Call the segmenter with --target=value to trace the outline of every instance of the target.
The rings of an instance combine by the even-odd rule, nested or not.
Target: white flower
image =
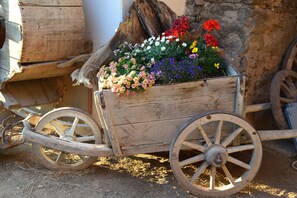
[[[151,61],[152,64],[155,64],[156,63],[154,58],[152,58]]]
[[[173,37],[171,34],[168,38],[167,36],[167,39],[171,39],[169,40],[173,39]]]
[[[177,42],[181,41],[177,38],[176,41]]]
[[[183,48],[184,47],[187,47],[187,44],[186,43],[182,43]]]
[[[162,37],[161,42],[165,42],[166,38],[164,37]]]
[[[141,46],[142,49],[145,45],[144,42]]]
[[[156,42],[155,45],[155,46],[159,46],[160,44],[160,42]]]
[[[150,50],[151,48],[151,46],[149,46],[148,45],[147,50]]]
[[[171,42],[168,40],[166,40],[166,44],[169,44]]]
[[[161,46],[161,51],[165,51],[166,49],[167,48],[163,46],[162,48]]]
[[[144,44],[148,42],[147,40],[144,40]]]
[[[157,39],[157,41],[160,41],[160,36],[158,36]]]

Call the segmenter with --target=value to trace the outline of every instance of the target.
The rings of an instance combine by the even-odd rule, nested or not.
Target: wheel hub
[[[227,152],[225,148],[219,145],[215,145],[211,147],[210,147],[208,151],[206,153],[206,161],[212,166],[214,166],[218,168],[224,166],[227,162],[228,153]]]
[[[64,134],[61,136],[59,137],[62,139],[69,141],[76,141],[77,140],[75,136],[73,134],[69,134],[69,130],[68,128],[65,132],[64,130]]]

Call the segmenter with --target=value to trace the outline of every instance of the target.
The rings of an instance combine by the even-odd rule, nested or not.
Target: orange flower
[[[220,30],[220,26],[217,20],[209,20],[205,22],[203,26],[205,30],[210,32],[211,31],[215,29],[218,30]]]

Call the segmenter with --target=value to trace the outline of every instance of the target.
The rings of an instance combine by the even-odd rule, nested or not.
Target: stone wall
[[[217,19],[220,23],[222,28],[218,35],[220,42],[220,47],[224,48],[226,56],[239,70],[249,76],[248,89],[246,100],[246,104],[252,104],[264,102],[269,102],[269,95],[270,83],[273,77],[278,70],[283,55],[290,42],[297,34],[297,0],[187,0],[186,13],[192,19],[201,22],[208,19]]]

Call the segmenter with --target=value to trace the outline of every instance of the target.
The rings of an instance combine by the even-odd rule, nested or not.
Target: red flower
[[[218,47],[218,40],[213,36],[215,35],[209,34],[205,34],[204,37],[204,39],[208,48],[210,46],[214,47]]]
[[[184,36],[190,27],[188,20],[188,17],[186,16],[184,16],[174,21],[173,26],[171,29],[166,31],[165,34],[166,37],[170,36],[174,36],[175,38],[179,38],[180,36]]]
[[[205,30],[210,32],[211,31],[215,29],[218,30],[220,30],[220,26],[217,20],[209,20],[205,22],[203,26]]]

